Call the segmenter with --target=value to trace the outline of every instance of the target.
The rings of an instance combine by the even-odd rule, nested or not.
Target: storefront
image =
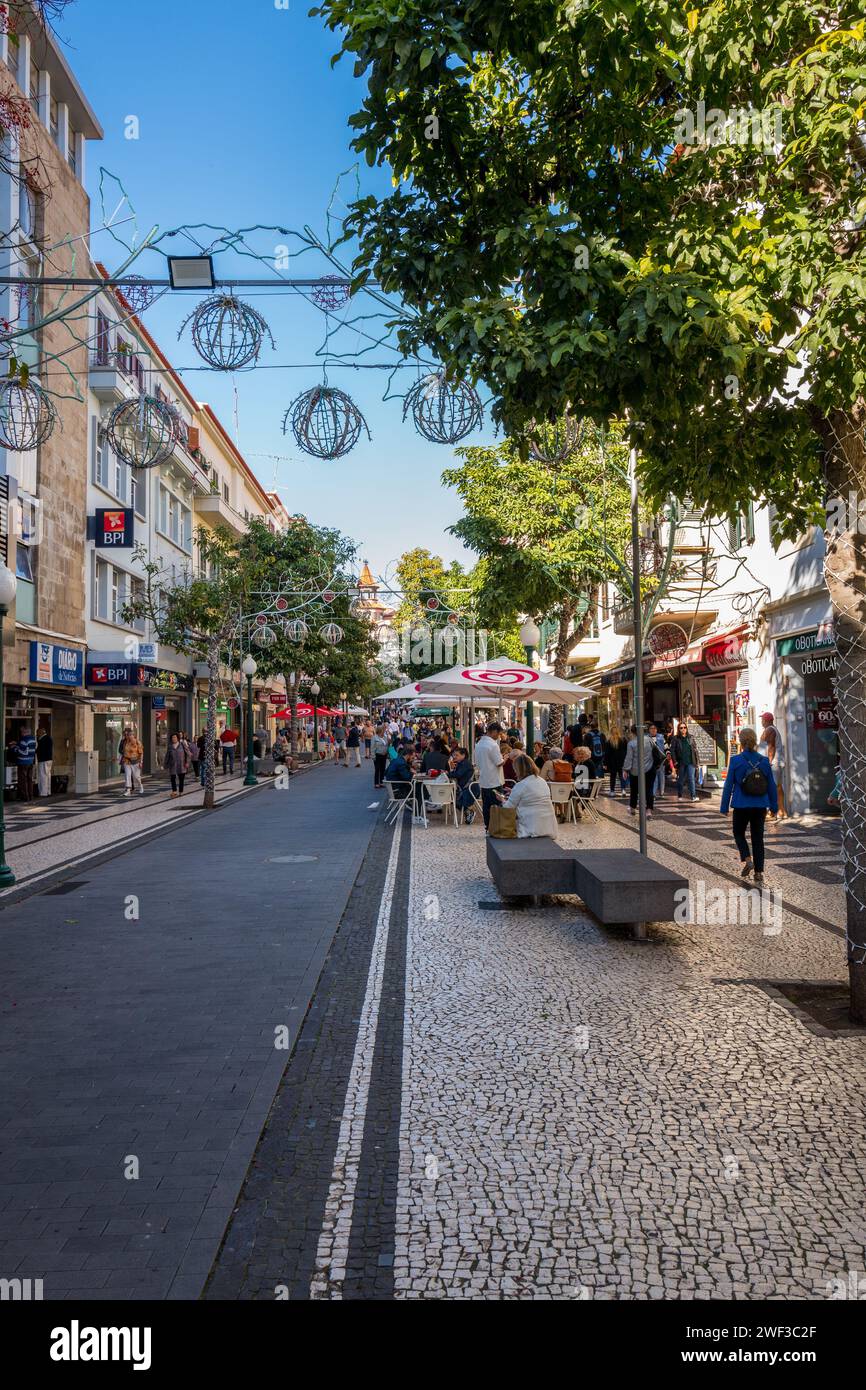
[[[827,799],[833,790],[839,758],[838,724],[834,682],[838,665],[833,624],[826,622],[808,631],[776,639],[776,651],[783,670],[787,712],[788,770],[790,810],[797,813],[837,814],[837,808],[828,806]]]
[[[193,688],[193,675],[134,662],[87,660],[86,683],[98,702],[94,707],[94,747],[99,754],[100,781],[109,781],[121,775],[119,760],[119,744],[125,726],[131,725],[142,743],[144,751],[143,769],[146,774],[161,770],[172,734],[191,728],[190,696]]]
[[[29,686],[6,687],[5,698],[5,747],[17,742],[25,726],[35,734],[42,728],[51,735],[53,743],[53,790],[67,789],[75,771],[76,731],[76,708],[83,696],[84,670],[84,653],[82,649],[31,641],[29,645]],[[14,767],[7,766],[6,786],[14,785],[17,774]]]

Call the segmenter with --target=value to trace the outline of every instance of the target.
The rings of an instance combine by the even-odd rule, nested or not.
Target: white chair
[[[410,784],[386,781],[385,786],[388,803],[384,819],[386,824],[395,824],[399,817],[412,802],[412,790],[409,786],[408,794],[401,797],[396,797],[396,787],[404,788]]]
[[[601,789],[602,779],[597,778],[590,783],[587,795],[577,798],[582,813],[586,815],[591,822],[600,823],[600,816],[596,804]]]
[[[420,823],[427,827],[426,803],[424,796],[424,788],[427,784],[426,777],[416,773],[413,778],[411,798],[413,803],[413,821]]]
[[[570,782],[561,782],[549,781],[548,786],[553,806],[566,806],[565,821],[571,820],[576,823],[573,788]]]
[[[443,819],[446,824],[449,812],[455,825],[457,824],[456,789],[455,785],[450,779],[443,777],[426,783],[425,788],[431,807],[441,807],[443,812]]]

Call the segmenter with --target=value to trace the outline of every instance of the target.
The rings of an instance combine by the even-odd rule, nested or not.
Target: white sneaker
[[[125,796],[129,796],[131,795],[131,791],[132,790],[128,789],[124,791],[123,795]]]

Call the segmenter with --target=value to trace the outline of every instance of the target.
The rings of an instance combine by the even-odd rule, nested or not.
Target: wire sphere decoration
[[[311,292],[311,299],[322,311],[329,312],[341,309],[347,304],[351,296],[351,285],[336,275],[324,276]]]
[[[337,624],[333,622],[329,622],[320,629],[319,635],[324,642],[331,646],[336,646],[342,639],[344,635],[343,629]]]
[[[260,648],[270,648],[277,642],[277,634],[273,628],[267,625],[257,627],[252,636],[252,641]]]
[[[150,283],[140,275],[132,274],[125,278],[127,283],[117,286],[118,291],[134,315],[139,317],[150,308],[160,295],[160,289]]]
[[[357,597],[352,599],[349,605],[349,613],[351,617],[356,618],[363,617],[366,611],[366,605],[363,599]]]
[[[298,447],[305,452],[322,459],[336,459],[350,452],[356,446],[363,428],[370,439],[370,431],[363,416],[349,396],[339,389],[324,385],[314,387],[297,398],[287,410],[283,420],[283,433],[287,434],[290,426]]]
[[[404,398],[403,420],[411,410],[417,431],[431,442],[449,445],[457,443],[483,422],[483,410],[479,396],[473,387],[466,382],[450,381],[443,368],[419,379]]]
[[[649,634],[647,644],[652,654],[665,663],[679,660],[685,653],[689,645],[689,639],[681,625],[671,622],[664,622],[653,628]]]
[[[252,307],[232,295],[219,294],[208,298],[184,321],[179,332],[179,338],[190,321],[193,342],[199,355],[209,366],[222,371],[234,371],[257,360],[266,335],[274,348],[274,340],[266,320]]]
[[[534,421],[528,430],[528,446],[531,457],[537,462],[552,464],[565,462],[579,448],[583,433],[584,421],[575,419],[567,410],[557,421],[539,424]]]
[[[173,452],[177,443],[175,413],[167,403],[142,393],[138,398],[132,398],[114,407],[109,417],[106,433],[110,445],[120,459],[134,469],[149,469],[165,463]]]
[[[35,448],[46,441],[52,434],[57,422],[57,413],[53,402],[46,392],[34,382],[23,383],[15,379],[4,382],[0,390],[0,445],[13,452],[25,452]]]
[[[299,643],[305,641],[309,634],[309,629],[306,623],[302,619],[292,619],[285,623],[284,630],[287,637],[290,641]]]

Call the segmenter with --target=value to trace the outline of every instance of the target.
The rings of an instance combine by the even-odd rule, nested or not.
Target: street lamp
[[[16,882],[14,874],[6,862],[5,847],[5,822],[4,813],[5,791],[5,723],[3,656],[3,621],[14,601],[17,587],[16,576],[4,565],[0,565],[0,888],[12,886]]]
[[[320,693],[320,686],[318,682],[314,680],[310,687],[311,694],[313,699],[314,744],[314,759],[318,761],[319,751],[318,718],[318,697]]]
[[[259,785],[254,770],[253,715],[253,678],[257,670],[257,664],[253,656],[247,655],[242,664],[242,671],[247,680],[247,771],[244,781],[244,785],[249,786]]]
[[[527,618],[522,625],[520,631],[520,639],[526,651],[527,665],[532,666],[535,649],[539,646],[541,635],[539,627],[531,618]],[[526,749],[528,756],[533,757],[534,753],[534,708],[533,703],[530,699],[527,703],[526,712]]]
[[[340,697],[343,707],[343,712],[344,724],[347,723],[347,717],[348,713],[347,704],[348,697],[346,692],[342,692]]]

